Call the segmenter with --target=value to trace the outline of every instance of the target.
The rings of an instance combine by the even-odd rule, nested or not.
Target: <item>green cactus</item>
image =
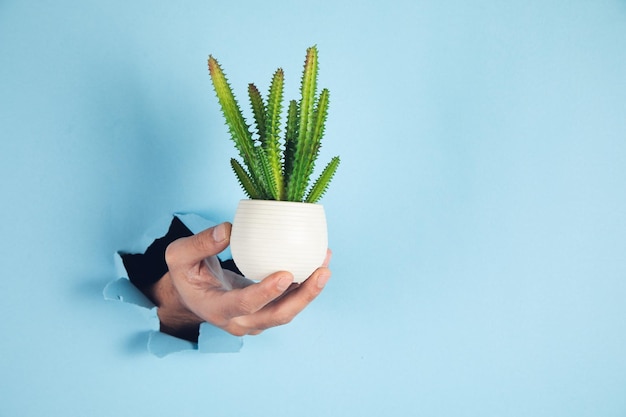
[[[340,161],[338,156],[334,156],[310,188],[309,184],[317,159],[328,113],[329,91],[324,88],[317,97],[317,77],[318,67],[317,48],[314,46],[307,49],[300,90],[301,96],[299,101],[291,100],[287,109],[287,119],[283,136],[281,138],[281,121],[284,81],[283,69],[277,69],[273,76],[266,102],[255,85],[249,83],[248,92],[254,120],[254,126],[248,125],[225,75],[216,59],[210,55],[208,63],[211,79],[232,139],[243,163],[231,158],[231,166],[245,194],[252,199],[279,200],[315,203],[323,196],[336,171]],[[250,131],[254,127],[255,135]]]

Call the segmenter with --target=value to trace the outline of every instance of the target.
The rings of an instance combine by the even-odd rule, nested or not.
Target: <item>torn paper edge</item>
[[[107,284],[103,290],[105,300],[119,301],[133,305],[148,313],[148,320],[153,330],[148,337],[147,350],[152,354],[161,358],[173,353],[192,350],[204,353],[235,353],[240,351],[243,345],[243,338],[234,336],[227,332],[206,322],[201,324],[200,328],[198,344],[166,334],[159,331],[160,324],[157,313],[157,308],[139,289],[135,287],[129,279],[120,254],[128,252],[123,250],[114,254],[115,269],[117,278]],[[216,224],[198,215],[190,213],[175,213],[177,217],[195,234]],[[145,235],[141,238],[141,242],[133,245],[133,253],[143,253],[154,240],[166,233],[171,222],[171,217],[163,224],[158,224],[153,227],[150,234],[155,233],[156,238]],[[140,249],[135,249],[138,245]]]

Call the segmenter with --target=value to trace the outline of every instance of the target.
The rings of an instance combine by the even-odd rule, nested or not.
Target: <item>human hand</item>
[[[168,246],[165,255],[169,271],[154,285],[153,294],[158,306],[158,314],[163,332],[190,340],[197,339],[199,324],[205,321],[238,336],[259,334],[266,329],[288,323],[319,295],[331,275],[328,265],[332,254],[329,250],[323,265],[301,284],[293,284],[293,275],[286,271],[273,273],[259,283],[255,283],[231,271],[222,269],[216,255],[229,245],[231,227],[230,223],[223,223],[196,235],[176,240]]]

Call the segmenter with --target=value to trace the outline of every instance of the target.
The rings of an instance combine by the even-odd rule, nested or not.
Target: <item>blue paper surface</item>
[[[32,2],[5,0],[0,3],[0,251],[3,268],[0,283],[0,416],[80,415],[85,416],[385,416],[624,417],[626,381],[626,117],[626,7],[622,0],[490,1],[382,1],[162,2],[158,1]],[[305,48],[313,44],[319,46],[320,86],[330,89],[330,109],[321,161],[339,154],[343,161],[323,202],[328,219],[333,275],[322,295],[290,324],[247,338],[239,354],[201,354],[190,349],[158,358],[145,347],[158,336],[154,310],[102,299],[103,288],[118,277],[112,253],[143,248],[175,212],[197,213],[218,222],[231,220],[241,194],[228,160],[236,156],[210,83],[206,63],[209,53],[219,58],[244,108],[249,81],[265,92],[274,69],[285,69],[287,97],[297,97]]]

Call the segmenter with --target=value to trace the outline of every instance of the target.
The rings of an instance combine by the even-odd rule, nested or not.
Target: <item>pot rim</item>
[[[281,205],[285,206],[289,205],[298,206],[323,206],[322,204],[318,203],[299,202],[280,200],[276,200],[254,199],[241,199],[239,203],[242,204],[248,204],[271,205]]]

